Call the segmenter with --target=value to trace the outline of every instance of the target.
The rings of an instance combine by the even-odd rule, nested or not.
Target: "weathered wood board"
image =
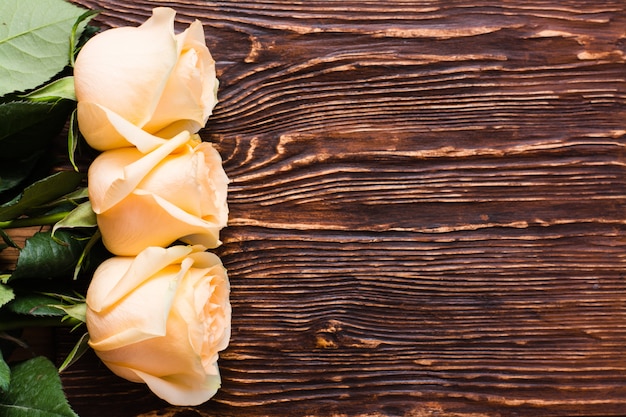
[[[142,23],[157,4],[176,8],[181,26],[200,18],[218,68],[220,103],[201,137],[217,144],[230,179],[230,223],[219,251],[232,279],[232,342],[220,361],[224,386],[213,400],[197,408],[173,408],[155,398],[145,387],[116,378],[91,355],[62,376],[71,404],[82,417],[109,415],[122,417],[151,416],[613,416],[626,415],[626,165],[626,1],[306,1],[167,1],[76,0],[77,4],[102,11],[94,22],[104,28]],[[59,359],[70,348],[73,337],[60,332],[57,342]]]

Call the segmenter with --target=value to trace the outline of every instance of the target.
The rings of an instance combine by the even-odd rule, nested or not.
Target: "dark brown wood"
[[[201,137],[218,145],[230,179],[230,225],[223,233],[224,244],[218,251],[228,269],[232,285],[232,339],[220,362],[224,385],[213,400],[197,408],[176,408],[159,401],[145,387],[116,378],[91,355],[62,375],[71,404],[81,416],[432,416],[626,416],[626,189],[626,3],[622,1],[308,1],[168,1],[75,0],[79,4],[102,11],[95,22],[104,28],[142,23],[156,4],[176,7],[180,26],[200,18],[220,73],[220,103]],[[56,343],[59,360],[70,349],[73,336],[61,332]]]

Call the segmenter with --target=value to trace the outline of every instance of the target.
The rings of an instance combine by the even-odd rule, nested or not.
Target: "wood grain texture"
[[[623,211],[626,200],[626,3],[619,1],[409,1],[167,1],[75,0],[79,4],[103,11],[95,22],[104,28],[142,23],[155,5],[175,7],[180,28],[197,17],[205,26],[207,42],[218,65],[221,101],[201,137],[217,145],[230,178],[230,225],[223,233],[224,244],[219,250],[232,282],[233,334],[220,362],[224,386],[213,400],[197,408],[175,408],[157,400],[145,387],[116,378],[91,355],[62,376],[71,403],[81,416],[147,416],[615,416],[626,415],[626,218]],[[73,336],[60,332],[57,341],[59,359],[70,349]]]

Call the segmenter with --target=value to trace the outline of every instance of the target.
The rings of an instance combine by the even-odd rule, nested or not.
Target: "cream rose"
[[[203,127],[217,102],[218,82],[215,71],[215,64],[206,45],[202,24],[196,20],[183,33],[174,34],[174,23],[175,11],[170,8],[154,8],[152,17],[139,27],[123,27],[107,30],[91,38],[81,50],[75,62],[74,73],[75,87],[78,104],[78,121],[81,132],[91,146],[101,151],[134,145],[146,153],[184,130],[194,133]],[[141,130],[150,135],[139,135],[135,130]]]
[[[197,405],[210,399],[221,385],[217,362],[219,352],[227,347],[230,335],[231,307],[229,301],[229,284],[226,272],[218,257],[200,247],[184,246],[166,248],[149,247],[136,257],[113,257],[103,262],[95,272],[87,293],[87,305],[86,322],[90,337],[90,345],[102,361],[116,374],[131,381],[146,383],[155,394],[174,405]]]
[[[200,141],[197,135],[183,132],[145,155],[136,148],[127,147],[103,152],[93,162],[88,170],[89,197],[97,219],[103,242],[109,251],[116,255],[133,256],[150,246],[167,246],[178,240],[191,244],[199,244],[209,248],[220,246],[219,231],[228,224],[227,189],[228,179],[223,169],[220,155],[211,144]]]

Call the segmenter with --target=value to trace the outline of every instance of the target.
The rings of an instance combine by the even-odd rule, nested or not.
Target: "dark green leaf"
[[[2,158],[23,158],[29,155],[34,150],[40,149],[49,143],[51,139],[56,137],[63,127],[74,105],[71,101],[46,102],[12,101],[0,103],[0,119],[2,123],[0,127],[0,144],[2,151]]]
[[[0,396],[0,415],[7,417],[78,417],[70,407],[64,395],[60,378],[56,368],[49,360],[42,357],[37,357],[12,367],[11,382],[8,391]]]
[[[8,247],[12,247],[17,249],[21,249],[17,243],[7,234],[5,230],[1,229],[0,230],[0,237],[3,241],[5,243],[0,246],[0,251]]]
[[[8,365],[3,358],[2,352],[0,349],[0,393],[4,393],[9,389],[10,381],[10,369]]]
[[[88,189],[87,187],[83,187],[74,191],[63,196],[58,200],[60,201],[71,202],[76,202],[80,200],[84,200],[88,198]]]
[[[89,240],[83,238],[64,230],[60,230],[55,234],[55,238],[53,239],[50,232],[38,232],[27,240],[24,248],[21,252],[18,259],[16,268],[11,277],[11,281],[18,279],[27,279],[31,278],[38,279],[72,277],[74,269]]]
[[[21,295],[6,305],[7,310],[17,314],[33,316],[51,316],[62,317],[67,314],[61,309],[51,305],[58,304],[57,299],[42,294],[32,293],[34,294]]]
[[[68,212],[74,210],[82,202],[88,199],[88,191],[87,187],[80,187],[73,191],[47,203],[37,206],[37,209],[33,211],[29,211],[29,215],[44,215],[63,211]],[[38,212],[38,214],[33,212]]]
[[[13,189],[25,181],[32,173],[44,152],[41,150],[34,150],[32,154],[23,159],[11,158],[0,158],[0,193]]]
[[[83,177],[82,175],[73,171],[60,171],[27,187],[19,198],[0,206],[0,221],[4,221],[13,219],[23,214],[29,209],[49,202],[73,191],[80,183]]]
[[[0,156],[0,193],[21,186],[27,185],[40,177],[31,178],[50,168],[48,166],[53,162],[49,157],[43,165],[40,158],[46,154],[52,143],[64,126],[71,111],[75,104],[67,100],[54,103],[16,101],[0,102]],[[2,197],[5,202],[6,197]]]
[[[24,100],[20,101],[13,101],[0,103],[0,119],[4,121],[0,126],[0,141],[12,135],[36,124],[46,117],[46,116],[54,106],[54,103],[42,102],[31,102]]]

